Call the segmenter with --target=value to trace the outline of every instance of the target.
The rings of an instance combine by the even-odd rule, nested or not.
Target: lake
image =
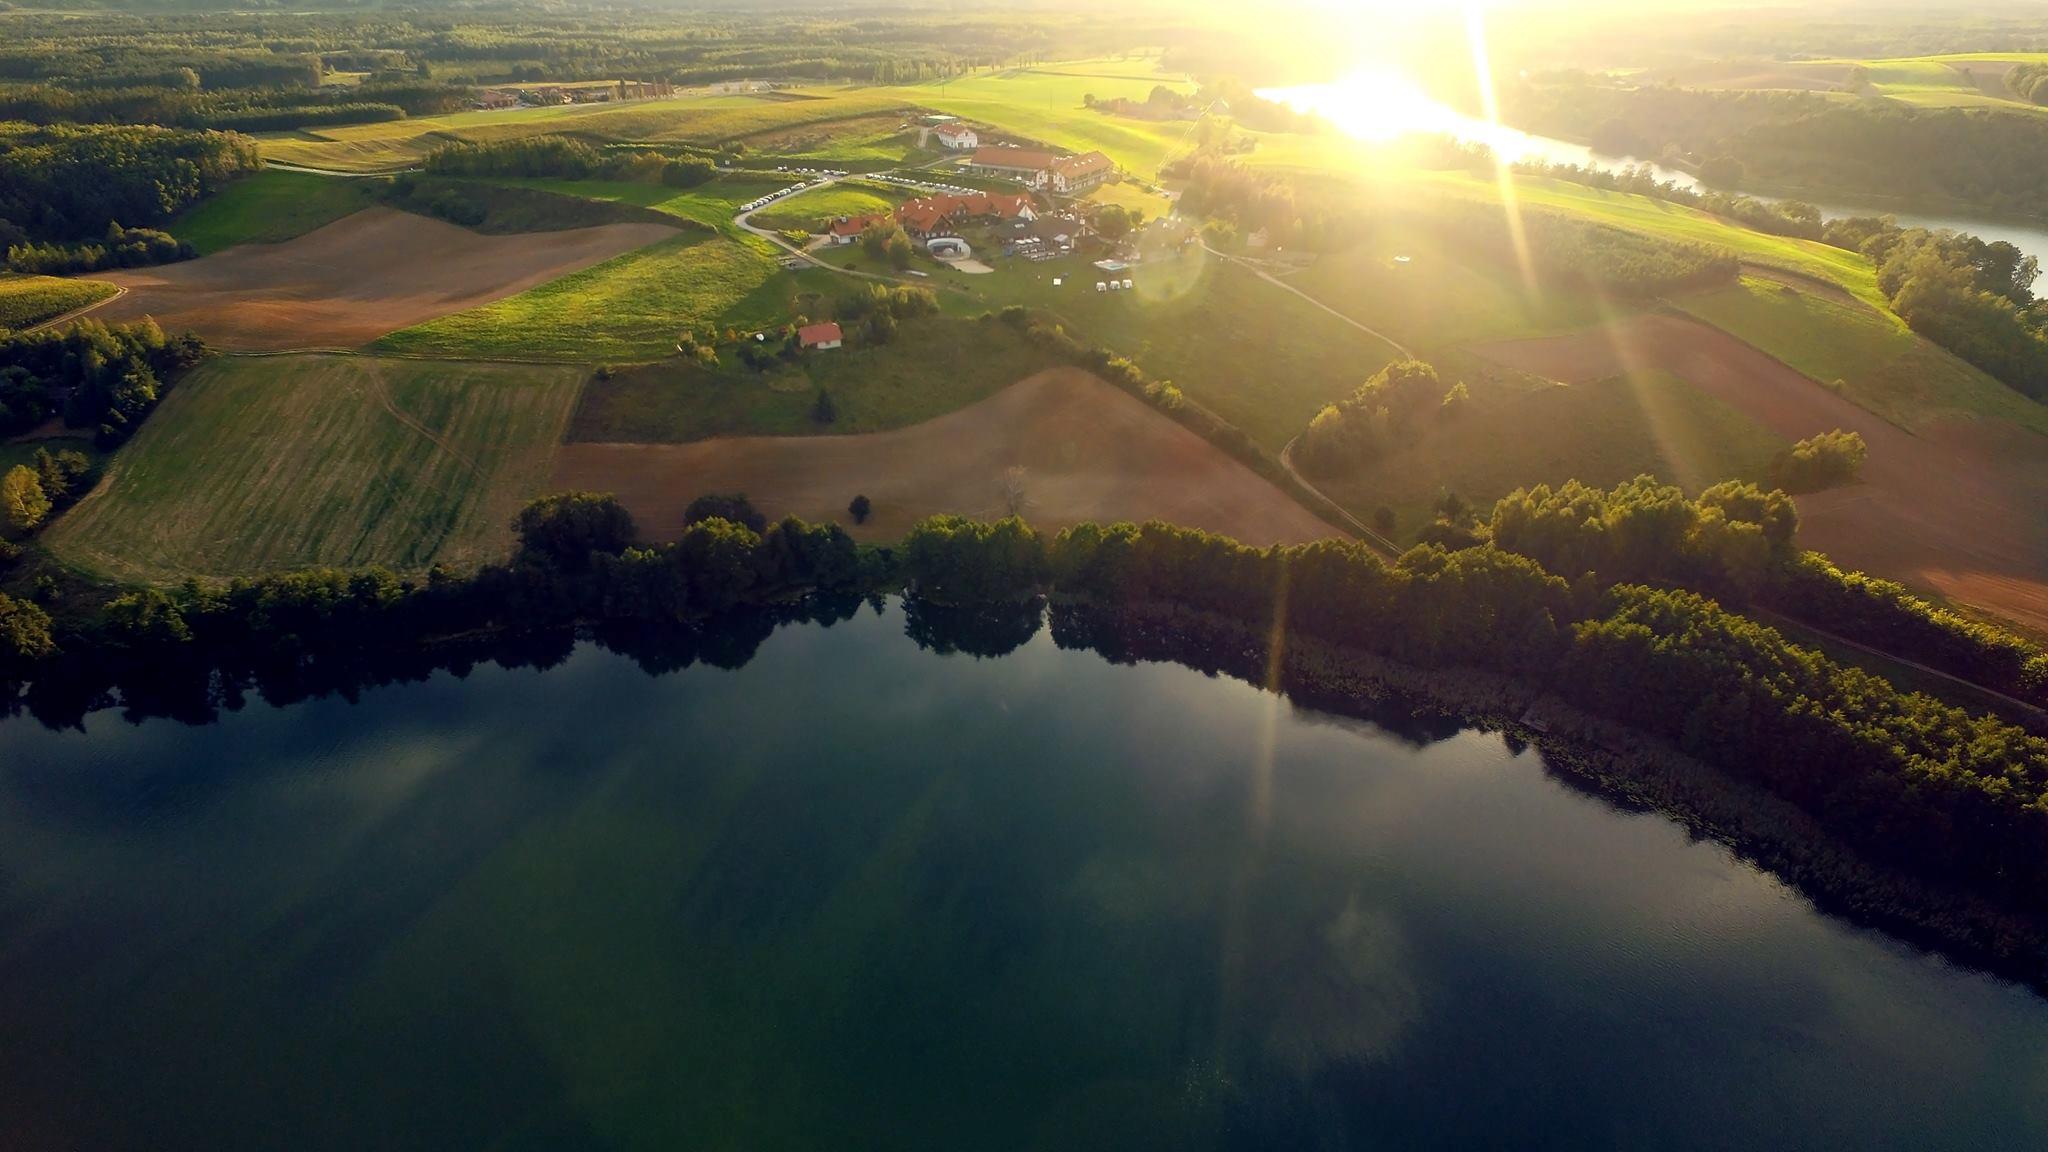
[[[1367,141],[1385,141],[1409,134],[1437,135],[1487,147],[1502,161],[1571,165],[1613,171],[1632,166],[1648,169],[1660,181],[1706,191],[1692,173],[1633,157],[1615,157],[1597,153],[1587,146],[1524,131],[1467,114],[1425,94],[1409,80],[1392,74],[1367,72],[1333,83],[1259,89],[1259,97],[1324,117],[1345,134]],[[1973,234],[1985,240],[2010,242],[2026,254],[2048,262],[2048,226],[1943,213],[1929,213],[1798,197],[1820,208],[1825,218],[1892,215],[1902,226],[1953,230]],[[1781,198],[1752,194],[1756,200],[1773,201]]]
[[[1576,788],[1504,735],[1382,704],[1369,720],[1318,713],[1241,682],[1170,664],[1120,664],[1014,613],[990,638],[879,600],[834,625],[785,624],[661,673],[586,641],[546,670],[493,665],[274,708],[254,698],[202,725],[95,712],[65,731],[22,717],[0,724],[0,1143],[7,1148],[1452,1148],[2012,1148],[2048,1146],[2048,1001],[1829,916],[1719,845]]]

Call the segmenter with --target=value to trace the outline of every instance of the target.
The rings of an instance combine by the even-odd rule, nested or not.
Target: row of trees
[[[1707,190],[1658,179],[1648,165],[1628,165],[1617,169],[1561,163],[1525,161],[1515,164],[1516,171],[1602,189],[1626,192],[1693,207],[1737,222],[1756,231],[1805,239],[1822,240],[1825,226],[1819,207],[1795,200],[1766,201],[1730,192]]]
[[[85,273],[120,268],[149,266],[193,258],[197,253],[191,245],[159,229],[125,227],[116,222],[109,223],[102,241],[59,243],[33,241],[25,230],[0,221],[0,249],[4,249],[6,269],[14,272],[53,275]]]
[[[706,157],[695,155],[670,155],[658,150],[634,148],[603,149],[578,139],[553,134],[496,141],[454,141],[434,149],[422,164],[427,172],[439,175],[477,177],[537,177],[566,179],[655,180],[673,187],[692,187],[716,176],[716,164]]]
[[[1105,605],[1161,605],[1228,618],[1264,635],[1279,631],[1379,653],[1419,666],[1484,669],[1533,680],[1590,711],[1656,734],[1805,808],[1847,842],[1900,867],[2031,908],[2048,866],[2048,742],[1990,718],[1975,718],[1804,649],[1694,592],[1585,579],[1569,584],[1530,556],[1489,545],[1455,551],[1422,545],[1390,563],[1351,541],[1254,550],[1211,534],[1159,524],[1077,525],[1049,539],[1014,519],[990,524],[940,516],[918,525],[897,550],[858,550],[841,530],[786,520],[760,531],[718,516],[694,521],[672,545],[637,546],[630,517],[609,497],[580,493],[550,497],[521,513],[515,561],[462,578],[440,569],[418,584],[377,572],[315,572],[209,587],[129,592],[84,625],[60,629],[33,603],[0,601],[0,657],[19,671],[63,651],[127,652],[161,664],[218,648],[306,652],[385,639],[574,620],[671,622],[788,595],[793,589],[907,587],[926,604],[1011,603],[1049,588]],[[1688,553],[1710,507],[1772,539],[1784,536],[1789,511],[1764,494],[1724,492],[1686,513],[1666,494],[1644,486],[1601,501],[1583,492],[1531,496],[1532,512],[1496,511],[1496,537],[1564,555],[1592,556],[1626,571],[1658,571],[1657,552]],[[1571,512],[1587,502],[1605,505],[1598,517]]]

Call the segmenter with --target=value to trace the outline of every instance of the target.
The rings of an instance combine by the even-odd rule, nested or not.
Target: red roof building
[[[799,346],[806,349],[835,349],[841,347],[843,340],[843,333],[840,325],[835,322],[825,322],[802,326],[798,331]]]

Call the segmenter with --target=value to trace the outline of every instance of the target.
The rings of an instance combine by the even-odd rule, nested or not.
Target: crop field
[[[743,174],[721,177],[696,188],[681,190],[657,184],[593,180],[573,181],[546,179],[495,179],[492,183],[533,189],[599,201],[633,205],[698,223],[722,232],[738,234],[730,224],[741,205],[761,195],[790,186],[802,177],[773,174],[763,175]]]
[[[1647,472],[1695,491],[1726,478],[1762,480],[1771,458],[1789,442],[1731,406],[1703,392],[1672,373],[1655,369],[1562,385],[1538,382],[1499,373],[1482,362],[1460,361],[1461,371],[1445,368],[1466,381],[1474,400],[1459,418],[1435,424],[1414,443],[1385,456],[1357,474],[1316,484],[1361,517],[1382,505],[1396,512],[1398,538],[1409,539],[1431,518],[1433,505],[1443,491],[1455,492],[1482,508],[1518,487],[1577,479],[1606,487]]]
[[[818,231],[820,223],[839,216],[852,216],[888,212],[910,195],[909,191],[890,185],[844,182],[787,198],[757,212],[750,218],[756,226],[778,230]]]
[[[1082,520],[1105,522],[1154,518],[1223,533],[1256,545],[1303,542],[1336,533],[1263,478],[1141,401],[1073,367],[1035,374],[959,411],[895,431],[843,436],[725,438],[686,444],[577,443],[563,447],[553,486],[615,492],[649,538],[669,539],[679,531],[688,501],[707,491],[745,492],[765,514],[841,523],[863,541],[898,541],[916,520],[941,512],[994,518],[1016,512],[1046,532]],[[855,493],[869,496],[874,513],[865,525],[852,525],[845,509]]]
[[[292,240],[274,244],[242,246],[193,261],[107,273],[104,279],[129,288],[128,294],[103,306],[107,320],[154,316],[168,331],[194,330],[216,346],[243,351],[352,347],[410,325],[496,300],[677,234],[665,224],[633,223],[536,234],[488,236],[430,218],[381,207],[360,212]]]
[[[835,91],[816,98],[793,92],[786,99],[739,95],[701,95],[659,100],[475,112],[264,135],[259,139],[266,160],[334,171],[382,172],[416,163],[436,147],[451,140],[494,141],[549,134],[569,135],[595,142],[665,142],[711,144],[798,126],[869,117],[903,107],[903,101],[886,96]]]
[[[677,443],[729,435],[841,435],[883,431],[919,423],[977,402],[1024,377],[1053,365],[1054,359],[1006,323],[935,317],[905,321],[889,344],[804,353],[795,363],[763,374],[739,365],[729,349],[719,369],[707,369],[673,359],[613,371],[610,380],[589,383],[568,434],[572,441]],[[813,420],[815,398],[820,387],[830,392],[838,416],[831,424]]]
[[[374,204],[377,182],[319,176],[308,173],[269,169],[243,178],[174,219],[166,228],[175,236],[191,243],[204,255],[237,245],[252,243],[273,243],[295,238]]]
[[[109,298],[116,294],[117,287],[103,281],[0,273],[0,330],[29,327]]]
[[[318,355],[215,360],[184,378],[116,459],[101,487],[55,523],[43,539],[62,562],[108,577],[164,583],[188,576],[222,577],[303,566],[380,564],[415,572],[439,562],[470,564],[498,558],[510,548],[510,517],[545,487],[582,378],[580,368],[421,362]]]
[[[672,354],[679,332],[712,324],[758,325],[788,320],[791,275],[780,270],[764,242],[687,234],[601,262],[481,307],[446,315],[386,336],[376,346],[386,351],[454,358],[535,358],[569,360],[645,360]]]
[[[742,137],[737,142],[745,146],[750,156],[874,166],[901,164],[917,153],[917,130],[906,125],[904,113],[898,112],[775,129]]]
[[[2048,434],[2048,408],[2032,401],[1909,331],[1895,316],[1762,280],[1747,277],[1739,286],[1679,298],[1672,303],[1690,314],[1787,363],[1804,374],[1824,382],[1842,381],[1845,396],[1889,421],[1912,430],[1943,420],[2000,419]]]

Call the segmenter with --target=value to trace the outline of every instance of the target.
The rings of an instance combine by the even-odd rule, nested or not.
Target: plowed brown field
[[[95,276],[129,290],[92,314],[109,322],[152,316],[168,331],[193,330],[217,347],[247,351],[353,347],[425,320],[492,302],[673,235],[675,230],[655,223],[620,223],[565,231],[486,236],[424,216],[374,207],[284,243],[240,246],[193,261]]]
[[[1082,371],[1059,368],[1034,375],[977,404],[905,429],[855,436],[725,438],[678,445],[572,443],[561,448],[553,486],[613,492],[629,507],[647,539],[673,538],[691,499],[709,492],[743,492],[770,518],[792,514],[814,522],[838,521],[863,540],[898,540],[917,520],[940,512],[992,518],[1016,510],[1037,527],[1050,530],[1077,522],[1158,519],[1223,533],[1250,544],[1295,543],[1339,534],[1272,484],[1149,406]],[[856,493],[870,496],[874,513],[864,526],[853,526],[845,508]]]

